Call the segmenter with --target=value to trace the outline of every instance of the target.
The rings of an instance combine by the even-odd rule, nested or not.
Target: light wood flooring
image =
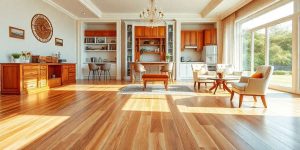
[[[229,101],[229,94],[221,90],[215,95],[207,93],[207,89],[196,90],[198,96],[180,95],[123,95],[117,94],[119,89],[126,86],[126,82],[110,81],[78,81],[76,85],[71,85],[36,94],[17,96],[0,96],[0,149],[99,149],[103,150],[120,149],[166,149],[170,150],[179,149],[191,150],[196,149],[222,149],[226,150],[237,149],[247,150],[252,149],[276,149],[280,150],[289,149],[300,149],[300,96],[274,91],[270,91],[267,97],[268,108],[264,109],[260,100],[254,104],[252,97],[245,97],[242,108],[238,108],[238,95],[234,96],[234,102]],[[192,88],[193,82],[183,84],[189,84]]]

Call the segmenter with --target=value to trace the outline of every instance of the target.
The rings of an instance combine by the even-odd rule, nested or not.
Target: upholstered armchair
[[[198,84],[198,89],[200,89],[200,87],[201,83],[205,83],[205,87],[207,83],[214,83],[214,81],[209,79],[210,78],[216,77],[216,72],[214,71],[208,71],[208,69],[207,64],[193,64],[191,65],[193,73],[194,87],[195,89],[197,82]]]
[[[260,74],[261,76],[261,78],[246,77],[241,77],[240,81],[232,84],[232,89],[231,96],[230,100],[232,101],[235,92],[236,93],[240,95],[239,100],[239,107],[241,107],[243,100],[243,96],[253,96],[255,102],[257,101],[256,96],[260,96],[262,101],[265,108],[267,108],[267,104],[265,98],[271,76],[273,72],[273,66],[258,66],[255,74]]]
[[[233,77],[240,78],[243,74],[243,72],[241,71],[236,71],[234,70],[234,66],[231,64],[217,64],[216,66],[217,72],[223,72],[226,78],[227,77]]]

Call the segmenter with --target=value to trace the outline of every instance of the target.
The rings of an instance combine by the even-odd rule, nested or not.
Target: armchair
[[[255,102],[257,101],[256,96],[260,96],[262,100],[264,107],[267,108],[267,104],[265,98],[265,97],[267,90],[269,84],[270,78],[273,72],[273,66],[258,66],[256,72],[262,74],[262,78],[261,78],[241,77],[240,81],[232,84],[232,89],[231,96],[230,100],[232,101],[233,99],[234,93],[236,93],[240,95],[239,100],[239,107],[241,107],[243,100],[243,96],[253,96]]]
[[[216,72],[214,71],[208,71],[208,69],[207,64],[193,64],[191,65],[193,73],[194,87],[195,89],[197,82],[198,84],[198,89],[200,89],[200,87],[201,83],[205,83],[205,87],[207,83],[214,83],[214,81],[213,80],[209,80],[209,78],[217,77],[216,76]]]

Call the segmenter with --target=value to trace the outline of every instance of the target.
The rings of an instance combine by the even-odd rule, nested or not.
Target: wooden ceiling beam
[[[201,12],[201,16],[204,17],[205,17],[217,7],[223,0],[211,0]]]

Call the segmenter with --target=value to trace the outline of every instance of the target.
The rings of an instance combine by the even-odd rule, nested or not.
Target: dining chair
[[[99,66],[98,66],[94,63],[88,63],[89,72],[88,77],[88,81],[90,77],[90,74],[92,71],[93,79],[95,79],[95,76],[99,75]]]
[[[163,73],[167,73],[169,77],[169,79],[172,83],[174,80],[173,73],[173,69],[174,63],[172,62],[167,63],[166,65],[162,66],[160,71]]]
[[[111,64],[110,63],[106,63],[102,65],[101,64],[100,71],[99,79],[101,79],[101,75],[103,71],[104,73],[104,80],[107,80],[107,76],[109,76],[110,81],[111,79],[111,73],[110,75]]]
[[[139,81],[143,80],[142,79],[142,74],[145,74],[146,73],[146,69],[145,69],[144,65],[143,65],[139,63],[135,63],[135,68],[134,66],[135,72],[135,74],[140,74],[139,75]],[[136,78],[138,77],[135,75],[135,79]]]

